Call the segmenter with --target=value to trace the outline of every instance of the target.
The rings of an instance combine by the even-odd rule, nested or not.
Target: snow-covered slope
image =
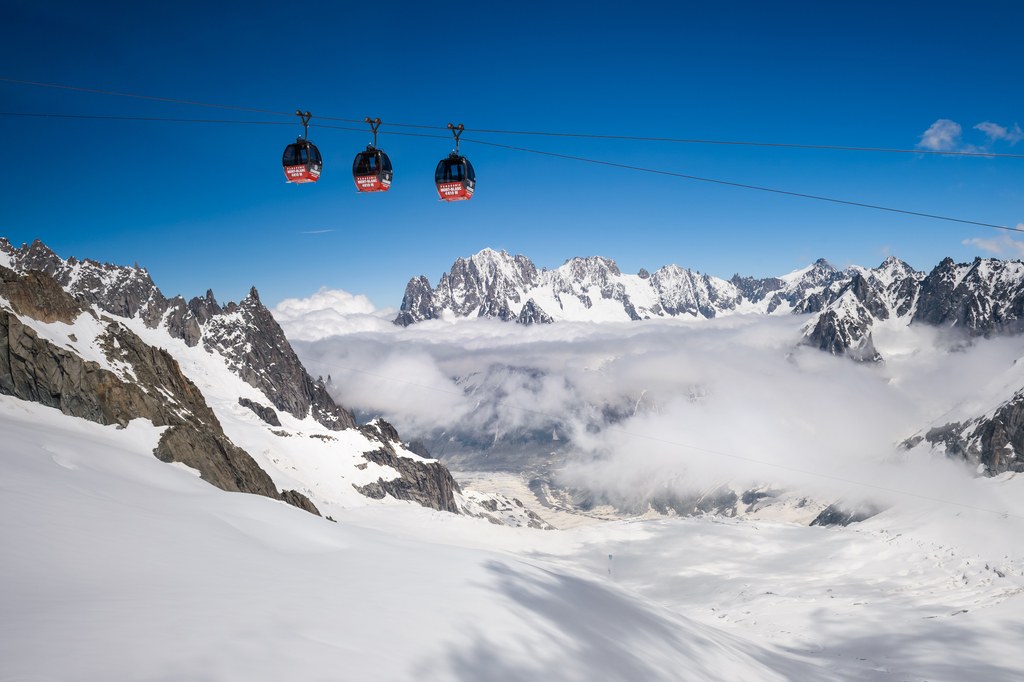
[[[122,431],[70,418],[53,410],[0,395],[0,490],[0,538],[7,557],[0,564],[0,656],[5,677],[12,679],[107,680],[201,679],[206,680],[356,679],[365,680],[565,679],[648,680],[747,678],[783,680],[812,669],[783,654],[701,624],[595,576],[498,552],[429,539],[431,527],[445,522],[436,512],[408,508],[399,518],[419,539],[351,522],[340,514],[335,524],[259,497],[223,495],[187,471],[165,466],[147,454],[159,437],[156,428],[137,421]],[[462,533],[493,533],[495,526],[468,519],[458,524]]]
[[[923,502],[891,511],[855,528],[833,529],[712,518],[590,525],[570,532],[505,528],[412,505],[328,509],[336,524],[266,498],[217,492],[185,468],[166,465],[149,456],[160,430],[138,419],[122,429],[71,418],[39,405],[0,395],[0,541],[6,550],[0,571],[0,657],[4,675],[12,679],[201,680],[357,679],[390,680],[886,680],[1018,680],[1024,673],[1019,647],[1024,558],[1012,538],[1019,536],[1022,511],[1019,479],[983,479],[991,508],[1008,510],[1008,516]]]

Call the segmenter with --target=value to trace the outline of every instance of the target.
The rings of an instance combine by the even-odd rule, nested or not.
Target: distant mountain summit
[[[972,264],[958,264],[947,257],[928,274],[916,271],[899,258],[889,257],[876,268],[852,266],[840,271],[823,259],[783,276],[758,278],[734,275],[729,281],[675,265],[665,265],[652,273],[642,268],[637,274],[624,274],[613,260],[604,257],[572,258],[554,270],[538,269],[526,256],[486,249],[468,258],[458,258],[448,272],[442,274],[435,288],[424,275],[409,280],[395,324],[406,326],[425,320],[466,317],[488,317],[525,324],[552,323],[562,321],[622,321],[680,317],[708,319],[731,314],[798,314],[811,316],[804,328],[804,342],[834,354],[844,354],[858,360],[875,361],[882,359],[874,346],[871,330],[878,321],[895,320],[899,323],[957,327],[972,336],[1020,332],[1024,321],[1024,262],[977,258]]]

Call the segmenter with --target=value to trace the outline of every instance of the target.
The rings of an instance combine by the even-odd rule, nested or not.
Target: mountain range
[[[424,275],[409,280],[395,324],[406,326],[433,318],[488,317],[525,324],[544,324],[562,321],[634,321],[657,318],[709,318],[739,314],[788,314],[807,315],[802,341],[837,355],[875,362],[883,359],[874,346],[871,329],[880,321],[955,327],[972,336],[1020,332],[1024,313],[1024,262],[979,258],[968,264],[945,259],[926,274],[891,256],[875,268],[853,266],[839,270],[823,259],[783,276],[762,278],[735,276],[726,280],[675,265],[665,265],[652,273],[643,268],[636,274],[623,274],[614,261],[603,257],[572,258],[556,269],[538,269],[526,256],[485,249],[468,258],[458,258],[433,287]]]
[[[968,343],[993,336],[1020,334],[1024,325],[1024,265],[1021,261],[977,258],[972,263],[957,263],[946,257],[927,273],[915,270],[899,258],[888,257],[875,269],[858,266],[837,269],[823,259],[783,276],[758,278],[736,275],[726,280],[674,265],[624,275],[613,260],[602,257],[572,258],[556,269],[537,268],[526,256],[486,249],[468,258],[458,258],[433,287],[424,275],[409,280],[395,325],[407,326],[427,320],[491,318],[527,325],[577,321],[637,321],[661,318],[709,319],[729,315],[796,315],[804,318],[797,343],[870,364],[884,362],[872,335],[880,326],[919,326],[943,329]],[[1024,389],[1014,397],[965,421],[930,424],[904,443],[904,447],[928,447],[977,467],[980,473],[993,476],[1009,471],[1024,471],[1024,463],[1016,454],[1024,451]]]

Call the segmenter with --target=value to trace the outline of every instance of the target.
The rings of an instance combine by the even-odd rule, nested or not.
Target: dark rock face
[[[318,516],[322,516],[319,511],[308,497],[294,490],[286,490],[281,492],[281,499],[291,505]]]
[[[386,421],[379,419],[359,428],[362,433],[380,443],[380,448],[362,454],[368,461],[397,470],[401,477],[387,481],[382,479],[364,486],[355,486],[358,491],[371,498],[380,499],[389,494],[398,499],[407,500],[442,511],[460,513],[454,494],[460,490],[449,472],[439,461],[425,462],[399,456],[394,447],[400,441],[396,430]]]
[[[203,479],[224,490],[247,492],[280,499],[269,477],[249,455],[229,441],[196,387],[182,375],[175,361],[164,351],[146,345],[130,331],[112,322],[108,323],[106,340],[112,346],[116,340],[121,359],[129,365],[137,381],[127,381],[94,363],[38,337],[15,316],[0,310],[0,392],[58,409],[64,413],[104,424],[126,424],[134,418],[144,418],[159,426],[168,426],[153,454],[165,461],[178,461],[198,470]],[[173,396],[169,401],[161,398],[166,395]]]
[[[975,335],[990,335],[994,333],[1019,333],[1024,327],[1024,264],[1019,261],[1006,261],[976,258],[972,264],[957,264],[947,257],[922,282],[914,322],[942,326],[955,326]]]
[[[0,391],[103,424],[126,424],[133,418],[144,418],[159,426],[168,426],[153,453],[162,460],[181,462],[199,471],[204,479],[225,490],[249,492],[282,500],[316,514],[313,502],[295,490],[278,493],[271,479],[245,451],[231,443],[198,388],[186,378],[169,352],[149,346],[118,320],[102,317],[106,332],[98,342],[113,366],[126,368],[123,376],[40,338],[14,314],[0,309]],[[301,419],[308,415],[334,431],[356,426],[351,414],[332,400],[323,381],[310,378],[270,312],[263,306],[255,289],[239,303],[220,307],[211,291],[186,303],[181,297],[166,300],[141,268],[121,268],[92,261],[62,260],[40,242],[16,250],[0,237],[0,251],[7,255],[15,269],[0,268],[0,292],[17,314],[48,322],[71,323],[82,314],[97,316],[92,306],[114,315],[140,318],[150,328],[162,327],[173,337],[220,355],[235,373],[265,394],[275,407]],[[394,447],[400,439],[391,426],[382,421],[367,430],[381,446],[366,458],[396,468],[401,478],[367,486],[367,495],[387,494],[458,514],[453,492],[459,489],[443,465],[399,456]],[[272,426],[281,426],[275,409],[241,397],[238,401]]]
[[[876,515],[883,510],[871,504],[863,504],[847,507],[839,503],[834,503],[821,512],[809,525],[814,526],[845,526],[863,521]]]
[[[517,321],[521,324],[527,325],[532,324],[549,324],[555,321],[531,298],[526,303],[518,316]]]
[[[929,430],[923,438],[934,447],[943,446],[947,455],[964,461],[974,467],[980,467],[978,472],[993,476],[1008,472],[1024,472],[1024,422],[1024,390],[1020,390],[1011,400],[1002,404],[989,416],[980,417],[965,423],[952,423]],[[913,447],[920,440],[910,440],[905,443],[905,447]]]
[[[241,406],[246,407],[255,413],[263,421],[272,426],[280,427],[281,423],[276,411],[271,407],[262,405],[246,398],[240,397],[238,401]]]
[[[846,355],[858,361],[877,362],[881,360],[881,356],[875,348],[871,336],[870,329],[877,316],[873,314],[872,307],[887,318],[888,313],[864,278],[857,273],[843,289],[837,301],[837,305],[831,306],[819,315],[814,326],[805,338],[805,343],[835,355]]]
[[[399,314],[394,323],[401,326],[407,326],[416,322],[426,320],[439,318],[439,314],[433,303],[433,290],[425,275],[410,280],[406,287]]]
[[[136,334],[114,320],[104,318],[105,332],[98,342],[110,361],[129,369],[128,379],[40,338],[15,315],[0,309],[0,392],[61,410],[65,414],[104,424],[126,424],[134,418],[145,418],[157,426],[168,426],[153,453],[162,460],[181,462],[199,471],[203,479],[224,490],[254,493],[281,500],[271,479],[246,452],[231,443],[197,387],[183,375],[177,363],[165,350],[146,345]],[[12,302],[12,306],[20,314],[73,322],[78,303],[49,277],[37,271],[22,278],[6,268],[0,272],[0,294]]]
[[[254,287],[247,297],[237,304],[228,304],[221,314],[211,317],[205,325],[204,343],[207,348],[215,350],[225,357],[229,367],[245,381],[263,392],[271,401],[275,407],[300,419],[310,416],[330,429],[337,430],[355,427],[355,421],[351,413],[337,405],[330,396],[323,382],[314,380],[310,377],[268,309],[261,303]]]
[[[59,322],[70,324],[82,311],[81,306],[72,298],[50,277],[40,272],[30,272],[23,277],[4,267],[0,267],[0,289],[17,313],[46,323]]]
[[[0,237],[0,250],[9,255],[15,271],[22,273],[37,271],[48,275],[77,300],[116,316],[142,319],[148,328],[164,325],[169,335],[194,346],[202,342],[207,350],[219,352],[227,359],[230,368],[248,383],[264,392],[277,408],[301,419],[309,415],[328,428],[338,430],[355,426],[352,414],[334,402],[322,382],[314,381],[306,372],[280,327],[261,302],[255,288],[241,303],[220,307],[210,290],[204,298],[195,297],[186,304],[181,297],[166,299],[144,269],[122,267],[89,260],[62,259],[38,240],[31,245],[16,249]]]

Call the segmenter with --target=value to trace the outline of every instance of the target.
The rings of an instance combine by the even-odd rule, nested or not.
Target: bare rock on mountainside
[[[923,437],[933,448],[942,449],[947,456],[963,460],[983,474],[994,476],[1008,472],[1024,472],[1024,388],[990,413],[965,422],[954,422],[928,430]],[[922,439],[918,436],[903,443],[908,448],[916,446]]]
[[[121,375],[41,338],[16,315],[0,309],[0,392],[58,409],[63,413],[103,424],[126,424],[133,419],[145,418],[157,426],[167,426],[154,453],[164,461],[179,461],[199,471],[203,479],[222,489],[259,494],[281,500],[270,478],[245,451],[231,444],[198,388],[183,375],[177,363],[167,351],[149,346],[127,328],[110,318],[98,320],[106,326],[99,340],[109,360],[124,369]],[[9,300],[18,313],[29,317],[48,308],[65,312],[79,309],[77,302],[47,276],[37,272],[23,278],[7,268],[0,268],[0,295]],[[24,304],[26,289],[38,285],[31,308]],[[79,315],[61,320],[70,323]]]
[[[5,238],[0,238],[0,251],[7,254],[15,271],[25,273],[36,271],[46,274],[76,299],[115,316],[141,319],[149,329],[163,327],[171,337],[184,340],[190,346],[202,344],[208,350],[219,350],[230,362],[231,368],[248,383],[266,394],[276,408],[301,419],[309,415],[328,428],[339,430],[356,426],[352,414],[336,404],[323,384],[308,375],[277,322],[261,302],[255,288],[239,303],[220,307],[210,290],[204,298],[195,297],[186,304],[182,297],[166,298],[155,285],[145,269],[124,267],[88,260],[62,259],[39,240],[16,249]]]
[[[295,491],[278,492],[268,474],[242,449],[231,443],[200,390],[189,380],[168,351],[147,344],[117,317],[133,319],[221,358],[229,369],[264,395],[273,408],[242,397],[238,400],[271,426],[281,424],[275,408],[300,419],[311,417],[331,430],[354,428],[354,416],[334,401],[322,380],[314,380],[306,371],[282,331],[253,288],[243,301],[220,306],[211,291],[186,303],[180,296],[168,300],[156,287],[145,270],[70,258],[64,261],[39,241],[16,249],[0,237],[0,255],[12,268],[0,267],[0,293],[13,312],[0,308],[0,392],[60,409],[63,413],[107,424],[125,424],[133,418],[144,418],[159,426],[167,426],[154,453],[162,460],[181,462],[199,471],[204,479],[225,490],[250,492],[284,500],[313,513],[318,513],[310,499]],[[452,491],[458,490],[443,464],[397,455],[398,433],[391,434],[372,457],[391,460],[400,477],[368,492],[378,496],[387,494],[458,514]],[[90,326],[102,328],[95,341],[107,364],[86,360],[71,346],[63,348],[39,336],[26,321],[73,323],[84,315],[93,317]]]
[[[712,318],[732,313],[777,314],[782,312],[815,315],[805,326],[803,343],[860,361],[876,362],[883,359],[874,346],[871,329],[877,321],[896,319],[901,323],[954,326],[972,336],[1024,332],[1024,262],[977,258],[972,264],[957,264],[947,257],[927,275],[890,256],[875,269],[852,266],[840,271],[823,259],[785,276],[761,278],[734,276],[729,281],[672,265],[634,275],[623,274],[613,260],[601,257],[573,258],[554,270],[538,269],[525,256],[485,249],[469,258],[458,258],[433,289],[425,276],[411,279],[395,324],[405,326],[444,315],[456,317],[488,317],[525,324],[549,323],[558,321],[637,320],[671,317]]]
[[[397,432],[392,425],[381,419],[377,419],[358,428],[363,434],[379,443],[381,447],[363,453],[363,457],[369,461],[398,471],[400,476],[390,480],[381,479],[369,484],[355,487],[363,494],[374,499],[383,498],[387,493],[398,499],[412,501],[438,510],[460,513],[454,494],[460,490],[447,468],[438,461],[424,461],[400,455],[395,446],[402,446]]]

